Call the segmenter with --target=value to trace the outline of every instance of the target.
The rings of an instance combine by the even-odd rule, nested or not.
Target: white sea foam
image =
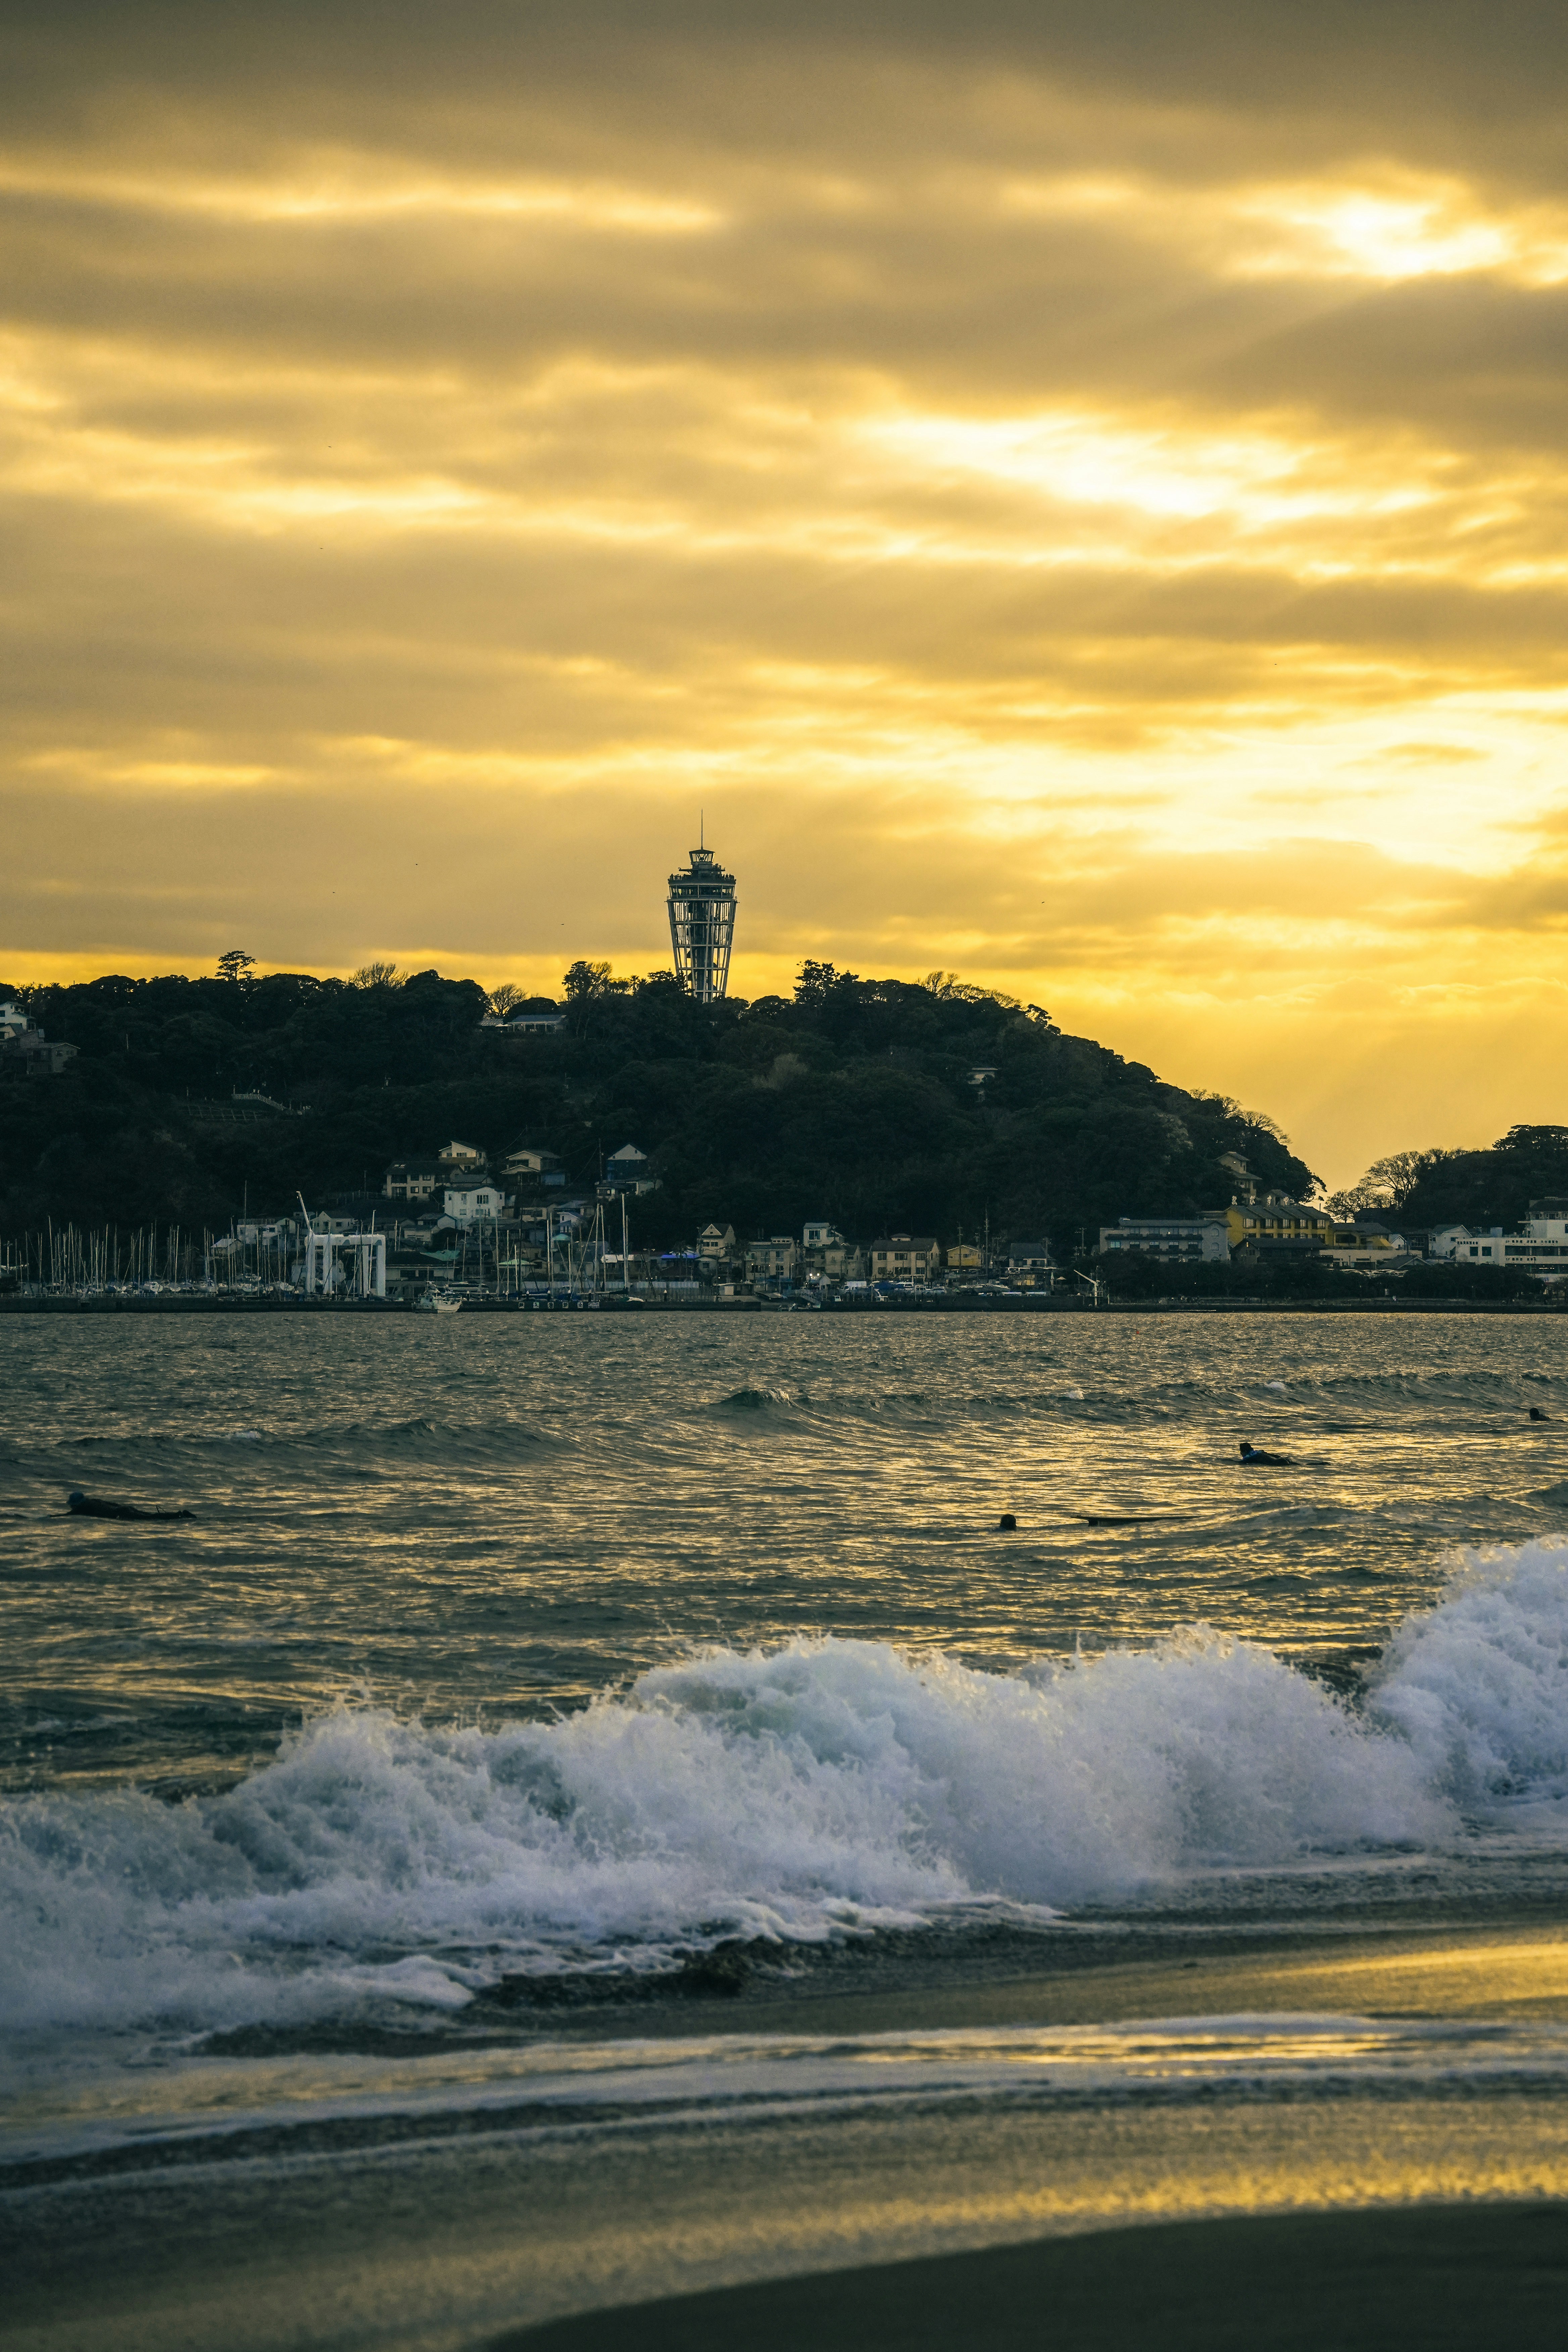
[[[1405,1735],[1429,1784],[1468,1808],[1502,1803],[1511,1809],[1568,1800],[1568,1538],[1543,1538],[1519,1546],[1468,1552],[1437,1608],[1407,1619],[1388,1646],[1371,1696],[1371,1713]]]
[[[631,1690],[557,1724],[443,1731],[362,1706],[311,1720],[237,1790],[170,1808],[144,1796],[26,1799],[0,1814],[0,2002],[12,2027],[163,2021],[196,2028],[320,2014],[371,1997],[449,2008],[508,1969],[655,1963],[679,1945],[733,1932],[813,1939],[981,1900],[1055,1908],[1205,1870],[1289,1864],[1303,1856],[1452,1843],[1464,1834],[1459,1809],[1551,1801],[1568,1790],[1568,1541],[1540,1541],[1468,1562],[1442,1604],[1402,1630],[1360,1715],[1264,1651],[1199,1628],[1161,1645],[1007,1678],[868,1642],[796,1642],[767,1654],[716,1652],[647,1674]]]

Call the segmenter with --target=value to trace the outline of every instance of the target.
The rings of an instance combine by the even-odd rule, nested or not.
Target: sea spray
[[[1568,1801],[1568,1538],[1550,1537],[1515,1546],[1468,1551],[1438,1606],[1408,1618],[1388,1645],[1370,1694],[1370,1714],[1405,1735],[1428,1782],[1468,1809],[1503,1802],[1552,1805]]]
[[[154,2022],[189,2030],[323,2015],[373,2000],[447,2010],[508,1972],[668,1966],[679,1950],[732,1933],[802,1941],[928,1919],[972,1902],[1057,1910],[1207,1872],[1289,1866],[1306,1858],[1452,1844],[1465,1834],[1458,1808],[1561,1798],[1568,1742],[1568,1544],[1552,1540],[1468,1562],[1443,1601],[1399,1632],[1360,1713],[1261,1648],[1197,1627],[1154,1646],[1005,1676],[876,1642],[798,1640],[768,1651],[708,1650],[554,1723],[444,1730],[368,1706],[341,1706],[309,1720],[237,1790],[170,1806],[142,1794],[31,1796],[0,1813],[0,1898],[7,1923],[0,1999],[12,2028]]]

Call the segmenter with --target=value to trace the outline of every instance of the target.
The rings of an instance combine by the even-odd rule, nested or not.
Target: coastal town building
[[[1477,1233],[1462,1225],[1443,1227],[1435,1232],[1433,1254],[1458,1265],[1531,1273],[1549,1280],[1568,1279],[1568,1213],[1528,1217],[1517,1231],[1510,1234],[1499,1227]]]
[[[1237,1198],[1250,1203],[1256,1202],[1258,1190],[1257,1181],[1245,1159],[1234,1151],[1226,1151],[1218,1156],[1217,1164],[1224,1169],[1237,1181]]]
[[[839,1282],[856,1276],[863,1266],[863,1255],[839,1235],[829,1242],[802,1246],[801,1267],[805,1277],[816,1282]]]
[[[745,1246],[745,1267],[747,1277],[752,1281],[781,1281],[792,1278],[795,1270],[798,1253],[792,1235],[784,1235],[755,1240]]]
[[[949,1245],[944,1252],[945,1265],[950,1272],[977,1273],[983,1269],[984,1262],[983,1251],[978,1244],[963,1243],[962,1241]]]
[[[446,1172],[438,1161],[433,1160],[394,1162],[386,1171],[382,1191],[386,1198],[412,1202],[429,1202],[445,1184]]]
[[[521,1143],[504,1157],[501,1171],[503,1177],[545,1187],[564,1187],[565,1177],[559,1156],[539,1147]]]
[[[485,1169],[488,1157],[479,1148],[466,1142],[454,1139],[442,1148],[437,1157],[441,1169],[450,1173],[466,1172]]]
[[[736,1253],[736,1239],[734,1228],[730,1223],[722,1227],[710,1222],[698,1235],[697,1255],[700,1265],[704,1266],[727,1265],[734,1259]]]
[[[1225,1217],[1218,1213],[1205,1217],[1121,1218],[1115,1225],[1100,1228],[1099,1254],[1103,1256],[1136,1251],[1166,1262],[1228,1262],[1231,1244]]]
[[[606,1157],[602,1190],[608,1194],[643,1194],[658,1189],[658,1180],[652,1171],[648,1156],[635,1145],[628,1143]]]
[[[9,1075],[19,1074],[27,1077],[60,1076],[79,1050],[73,1045],[49,1042],[43,1029],[34,1025],[24,1010],[9,1000],[0,1004],[0,1066]]]
[[[1043,1238],[1016,1241],[1010,1245],[1007,1263],[1008,1280],[1022,1287],[1050,1286],[1057,1270],[1048,1242]]]
[[[1252,1202],[1233,1201],[1227,1209],[1217,1213],[1224,1219],[1230,1249],[1247,1251],[1258,1256],[1304,1255],[1332,1246],[1336,1228],[1334,1220],[1328,1213],[1297,1202],[1276,1191]]]
[[[859,1269],[860,1256],[835,1224],[824,1220],[806,1221],[803,1228],[800,1261],[802,1274],[812,1283],[841,1282]]]
[[[503,1196],[495,1186],[487,1182],[466,1186],[446,1186],[443,1195],[443,1213],[459,1226],[499,1218],[505,1204]]]
[[[868,1255],[870,1281],[929,1282],[940,1268],[941,1254],[937,1237],[900,1234],[879,1236],[871,1242]]]
[[[1335,1265],[1348,1269],[1402,1271],[1405,1264],[1421,1254],[1419,1247],[1412,1245],[1411,1238],[1371,1213],[1360,1213],[1352,1221],[1337,1224],[1331,1244],[1325,1246],[1324,1255]]]

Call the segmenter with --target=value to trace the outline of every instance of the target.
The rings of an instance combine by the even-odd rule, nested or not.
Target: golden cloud
[[[237,937],[269,962],[347,970],[374,953],[552,986],[571,954],[662,962],[662,885],[700,807],[742,882],[738,987],[785,986],[799,955],[915,974],[941,962],[1007,987],[1178,1076],[1267,1101],[1331,1176],[1451,1118],[1461,1033],[1482,1128],[1554,1112],[1524,1007],[1557,1008],[1562,990],[1568,233],[1541,49],[1426,10],[1402,53],[1388,8],[1317,22],[1260,5],[1140,12],[1136,41],[1112,39],[1103,10],[982,8],[956,43],[943,12],[911,6],[850,38],[829,10],[623,9],[426,12],[277,12],[269,38],[205,12],[79,10],[18,40],[0,161],[10,286],[0,337],[0,525],[5,532],[6,973],[203,966]]]

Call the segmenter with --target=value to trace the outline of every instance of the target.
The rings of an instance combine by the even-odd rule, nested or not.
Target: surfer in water
[[[188,1520],[195,1516],[186,1508],[169,1511],[147,1510],[118,1500],[92,1497],[77,1489],[68,1496],[68,1508],[72,1515],[118,1520],[156,1521]]]
[[[1268,1452],[1255,1447],[1250,1441],[1243,1440],[1238,1443],[1242,1466],[1293,1466],[1293,1458]]]

